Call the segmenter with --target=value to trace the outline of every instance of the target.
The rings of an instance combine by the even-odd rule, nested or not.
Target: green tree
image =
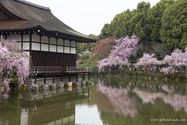
[[[183,49],[185,48],[187,44],[186,41],[187,23],[187,1],[185,0],[177,0],[169,7],[164,11],[161,22],[162,24],[160,32],[160,39],[165,43],[173,48],[178,48]]]

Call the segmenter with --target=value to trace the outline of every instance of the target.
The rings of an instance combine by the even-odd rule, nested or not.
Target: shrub
[[[161,78],[162,77],[161,73],[156,73],[155,76],[157,78]]]
[[[153,71],[151,74],[150,72],[150,77],[153,78],[155,78],[155,73]]]
[[[22,93],[26,91],[27,90],[27,86],[24,84],[22,84],[19,88],[19,92]]]
[[[174,72],[174,77],[177,77],[180,72]]]
[[[131,76],[135,73],[133,71],[127,71],[127,75]]]
[[[89,55],[83,55],[85,56],[81,56],[80,59],[89,59]]]
[[[173,73],[168,72],[170,73],[166,74],[165,73],[165,78],[166,76],[169,80],[169,78],[173,78]]]
[[[11,78],[9,85],[11,91],[13,91],[17,89],[18,87],[18,75],[17,77],[14,73],[12,80]]]
[[[177,77],[179,79],[184,79],[184,73],[179,73]]]
[[[120,74],[120,70],[118,69],[114,70],[111,70],[111,74]]]

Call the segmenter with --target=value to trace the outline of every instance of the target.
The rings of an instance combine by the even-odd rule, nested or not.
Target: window
[[[71,54],[76,54],[76,48],[71,48]]]
[[[23,50],[29,50],[30,48],[30,43],[28,42],[23,42]]]
[[[65,50],[64,53],[70,53],[70,47],[64,47]]]
[[[32,43],[32,50],[40,50],[40,44],[38,43]]]
[[[50,45],[50,52],[56,52],[56,46],[54,45]]]
[[[41,51],[48,51],[48,44],[41,44]]]
[[[57,52],[63,53],[63,46],[57,46]]]

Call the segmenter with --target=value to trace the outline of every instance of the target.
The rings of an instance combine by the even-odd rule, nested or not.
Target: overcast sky
[[[64,23],[72,28],[77,31],[86,35],[92,34],[97,35],[99,35],[104,25],[104,24],[109,23],[112,21],[115,16],[116,15],[128,9],[132,10],[136,8],[138,3],[142,1],[149,2],[151,3],[151,7],[155,5],[161,0],[27,0],[27,1],[50,8],[52,13],[60,20]]]

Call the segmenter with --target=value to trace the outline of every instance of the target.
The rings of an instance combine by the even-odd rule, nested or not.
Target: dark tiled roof
[[[4,20],[0,20],[0,26],[1,24],[0,31],[7,30],[23,30],[30,29],[34,28],[39,27],[49,32],[57,33],[63,35],[70,37],[74,37],[85,40],[83,41],[86,42],[95,42],[97,39],[92,38],[86,35],[80,33],[76,31],[62,22],[54,16],[51,12],[49,8],[38,5],[22,0],[0,0],[0,8],[13,18],[14,19]]]

